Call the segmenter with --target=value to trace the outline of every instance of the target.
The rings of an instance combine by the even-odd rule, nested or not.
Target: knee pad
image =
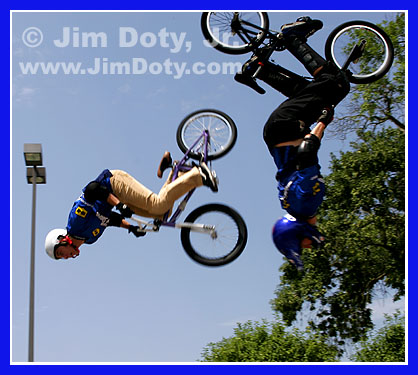
[[[310,136],[304,138],[302,142],[299,146],[297,152],[297,169],[300,170],[310,167],[318,163],[318,158],[317,153],[320,147],[320,141],[318,137],[310,133]]]

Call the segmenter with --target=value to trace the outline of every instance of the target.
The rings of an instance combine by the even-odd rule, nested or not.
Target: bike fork
[[[177,223],[173,226],[176,228],[187,228],[191,230],[189,231],[205,234],[209,234],[212,239],[216,239],[217,237],[217,233],[215,227],[216,226],[211,225],[195,223],[190,223],[185,222],[181,223]]]
[[[343,65],[341,69],[342,70],[344,71],[348,69],[348,67],[352,62],[357,63],[359,58],[361,57],[365,48],[366,44],[366,40],[362,40],[358,45],[356,44],[353,48],[348,57],[346,61]]]

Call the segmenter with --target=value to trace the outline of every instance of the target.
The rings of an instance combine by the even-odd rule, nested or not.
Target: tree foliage
[[[314,317],[310,322],[311,326],[319,329],[322,333],[343,341],[347,339],[359,340],[373,327],[371,317],[370,304],[378,286],[392,288],[396,291],[395,300],[404,294],[405,252],[404,236],[405,232],[405,150],[403,133],[397,129],[389,128],[376,133],[370,132],[359,132],[360,143],[351,143],[352,150],[341,154],[339,159],[332,155],[331,174],[326,177],[327,189],[327,196],[320,210],[320,228],[327,238],[325,249],[307,250],[303,253],[306,273],[300,274],[287,264],[282,265],[283,274],[272,303],[273,309],[281,314],[285,322],[289,325],[296,321],[297,313],[306,307],[315,312]]]
[[[296,329],[289,331],[286,330],[285,325],[277,321],[273,323],[262,321],[261,323],[249,321],[243,324],[239,323],[237,327],[234,331],[234,336],[229,338],[225,338],[219,342],[209,344],[204,349],[202,355],[203,361],[216,362],[314,362],[337,361],[338,355],[338,351],[336,347],[327,343],[325,338],[319,335],[309,331],[301,332]]]
[[[202,361],[209,362],[339,362],[342,352],[341,348],[330,344],[326,337],[307,329],[303,332],[297,329],[289,330],[284,325],[279,319],[271,323],[265,321],[255,322],[238,323],[233,336],[223,339],[216,343],[209,343],[202,351]],[[384,326],[378,330],[374,330],[370,333],[356,345],[354,354],[349,357],[352,362],[405,362],[405,325],[404,316],[398,312],[391,316],[386,316]]]
[[[385,325],[380,329],[369,334],[366,340],[361,342],[357,351],[350,359],[356,362],[405,362],[405,318],[398,313],[393,316],[387,316],[386,318]]]
[[[388,34],[392,41],[394,46],[394,63],[389,73],[379,80],[371,84],[352,86],[351,92],[344,100],[339,109],[343,109],[333,122],[329,134],[337,135],[341,138],[345,138],[349,134],[359,129],[370,129],[375,130],[389,123],[403,130],[405,129],[404,106],[405,78],[405,13],[399,13],[393,20],[383,22],[380,26]],[[364,56],[365,59],[373,59],[373,52],[368,56]],[[372,45],[366,48],[372,48]]]

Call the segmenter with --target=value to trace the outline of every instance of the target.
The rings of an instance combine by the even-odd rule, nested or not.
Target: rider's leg
[[[327,65],[327,61],[315,51],[306,43],[297,37],[292,35],[286,38],[286,46],[289,52],[293,55],[303,64],[310,74],[314,77],[322,71],[324,71],[324,67]]]
[[[110,181],[114,193],[122,202],[127,204],[137,215],[146,217],[157,218],[161,218],[165,213],[171,209],[175,201],[194,188],[202,186],[203,182],[202,176],[200,170],[196,167],[181,176],[174,181],[164,185],[157,195],[134,178],[124,171],[116,170],[111,171],[112,175]]]
[[[314,76],[319,72],[326,63],[326,60],[324,59],[306,43],[307,38],[313,34],[313,33],[322,28],[323,24],[321,20],[313,20],[309,17],[300,17],[294,23],[286,24],[281,27],[281,34],[284,39],[287,49],[303,64],[310,74]]]
[[[235,80],[252,88],[261,94],[265,94],[265,90],[257,84],[255,78],[259,78],[280,92],[289,97],[297,91],[296,86],[303,87],[304,83],[299,75],[293,82],[290,78],[295,78],[296,75],[288,71],[283,72],[273,68],[274,64],[267,62],[263,68],[257,73],[257,77],[252,77],[259,67],[258,62],[262,57],[264,49],[260,49],[254,56],[243,65],[242,71],[235,75]],[[322,28],[322,21],[318,20],[313,20],[309,17],[300,17],[293,23],[283,25],[281,29],[281,35],[288,45],[287,47],[291,53],[295,55],[305,66],[309,72],[313,75],[321,70],[326,61],[306,44],[306,39],[318,30]],[[268,46],[265,50],[268,52]]]
[[[286,96],[290,97],[309,83],[306,79],[278,65],[276,65],[268,61],[261,63],[258,56],[255,55],[244,64],[241,71],[234,76],[235,80],[252,88],[256,91],[262,94],[266,91],[257,84],[255,78],[260,79],[272,87]]]
[[[303,89],[309,82],[309,81],[302,77],[280,66],[267,61],[262,67],[257,75],[256,79],[257,78],[263,81],[287,97],[291,97],[296,94],[299,90]]]

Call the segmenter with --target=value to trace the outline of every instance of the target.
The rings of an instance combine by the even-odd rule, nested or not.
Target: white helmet
[[[67,230],[63,229],[53,229],[48,233],[46,237],[45,244],[46,253],[53,259],[57,259],[55,256],[55,249],[56,245],[60,243],[59,237],[65,237],[67,234]]]

